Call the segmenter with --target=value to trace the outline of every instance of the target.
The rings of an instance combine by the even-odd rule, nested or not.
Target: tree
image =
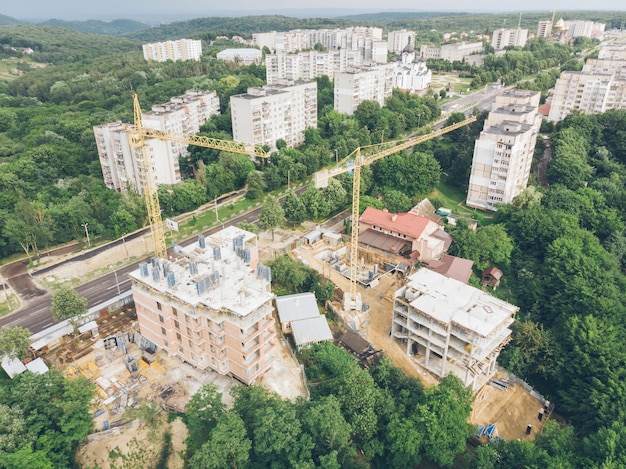
[[[285,197],[283,203],[283,208],[285,216],[288,222],[293,225],[296,226],[300,225],[306,218],[306,208],[300,197],[292,190],[290,190]]]
[[[53,293],[51,308],[53,318],[57,321],[68,319],[73,323],[76,333],[77,326],[75,322],[76,318],[86,313],[87,311],[87,299],[81,296],[72,288],[68,286],[62,285]]]
[[[272,236],[272,240],[274,240],[274,230],[285,221],[285,215],[283,209],[275,196],[270,195],[264,200],[263,208],[259,216],[259,223],[262,230],[270,230]]]
[[[33,437],[29,433],[21,408],[17,407],[12,408],[4,404],[0,404],[0,455],[14,452],[22,446],[33,441]]]
[[[185,419],[189,432],[189,438],[187,443],[189,451],[193,452],[201,447],[207,440],[207,438],[216,425],[218,421],[226,411],[226,407],[222,400],[222,395],[217,391],[217,387],[212,384],[206,384],[195,394],[191,398],[185,409]]]
[[[246,198],[253,200],[255,200],[261,197],[265,189],[265,185],[262,173],[255,171],[250,171],[247,176],[246,183],[247,187]]]
[[[217,469],[242,468],[247,465],[249,458],[249,454],[252,444],[251,440],[247,436],[246,429],[243,421],[237,413],[232,411],[220,416],[215,426],[210,432],[208,439],[193,456],[189,461],[189,467],[192,469]]]
[[[22,360],[29,356],[30,338],[31,334],[30,330],[17,326],[13,327],[6,327],[0,331],[0,351],[4,352],[8,357],[12,359],[16,358]]]

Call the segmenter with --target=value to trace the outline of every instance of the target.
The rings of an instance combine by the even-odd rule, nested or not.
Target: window
[[[192,332],[190,328],[188,326],[187,329],[187,334],[188,336],[192,336]]]
[[[175,320],[174,323],[176,329],[179,329],[179,321],[177,320]]]
[[[190,348],[193,348],[193,344],[190,338],[188,341],[188,343]]]
[[[179,316],[178,315],[177,309],[173,307],[172,308],[172,312],[175,317]]]
[[[159,321],[162,323],[164,323],[164,319],[163,315],[159,314]]]
[[[160,312],[162,310],[162,306],[160,302],[155,303],[157,304],[157,308]]]
[[[181,334],[177,332],[176,335],[178,341],[181,341],[182,339]]]
[[[161,331],[162,335],[166,335],[167,333],[166,334],[166,329],[163,327],[161,327]]]
[[[179,351],[181,354],[184,353],[184,349],[183,349],[182,345],[179,345],[178,350],[179,348]]]
[[[164,348],[168,348],[169,345],[167,340],[164,339],[163,342],[163,346]]]

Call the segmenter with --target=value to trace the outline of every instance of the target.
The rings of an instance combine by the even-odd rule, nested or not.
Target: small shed
[[[305,240],[305,244],[311,245],[322,239],[322,232],[318,230],[313,230],[303,236],[304,240]]]
[[[499,269],[492,266],[484,270],[481,277],[481,282],[483,286],[490,286],[495,290],[498,286],[503,275],[503,272]]]
[[[281,327],[283,333],[290,333],[292,330],[292,323],[296,321],[312,318],[319,317],[320,315],[316,299],[314,293],[308,292],[307,293],[295,294],[282,296],[275,299],[277,310]]]
[[[4,370],[11,379],[27,370],[26,366],[22,363],[19,359],[15,358],[12,359],[5,355],[2,359],[1,365]]]
[[[291,323],[295,344],[298,350],[325,341],[332,341],[333,339],[332,333],[325,316],[321,316],[295,321]]]
[[[46,364],[42,358],[38,358],[26,364],[26,368],[33,373],[38,374],[46,374],[49,370],[48,366]]]
[[[373,348],[369,342],[357,333],[351,329],[347,329],[343,336],[339,339],[341,344],[342,344],[350,351],[360,359],[365,357],[373,351]]]

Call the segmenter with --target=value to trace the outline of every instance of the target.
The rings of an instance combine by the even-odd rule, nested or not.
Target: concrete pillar
[[[441,372],[441,376],[445,376],[445,369],[447,362],[447,357],[450,339],[451,331],[451,324],[448,324],[446,332],[447,334],[444,347]]]

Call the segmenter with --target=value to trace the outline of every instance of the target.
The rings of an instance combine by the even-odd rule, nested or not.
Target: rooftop
[[[502,325],[509,326],[519,308],[511,304],[494,297],[478,289],[425,268],[422,268],[409,277],[407,285],[396,292],[396,296],[403,297],[413,307],[436,321],[446,325],[451,324],[484,337],[488,336]]]
[[[333,337],[329,326],[325,316],[319,316],[311,318],[305,319],[292,322],[292,330],[296,346],[300,347],[319,342],[333,340]]]
[[[419,239],[427,226],[432,221],[425,217],[411,213],[404,213],[394,214],[383,210],[379,210],[369,206],[363,213],[360,218],[361,222],[378,227],[409,236],[414,239]]]
[[[321,316],[320,315],[319,311],[314,293],[307,292],[307,293],[294,294],[282,296],[275,299],[277,310],[281,324],[284,323]]]
[[[169,262],[162,259],[153,259],[151,264],[141,263],[139,269],[130,273],[131,279],[158,291],[162,294],[174,297],[192,306],[203,305],[214,310],[226,310],[243,317],[251,313],[273,298],[270,287],[271,273],[269,268],[256,264],[257,249],[256,245],[257,239],[255,235],[230,225],[223,230],[207,238],[199,237],[198,242],[186,247],[175,246],[174,251],[179,254],[175,259]]]

